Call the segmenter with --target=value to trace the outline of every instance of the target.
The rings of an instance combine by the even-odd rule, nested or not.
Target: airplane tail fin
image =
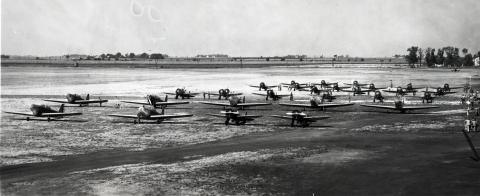
[[[165,98],[165,102],[169,101],[168,100],[168,95],[166,95]]]
[[[86,99],[87,100],[89,100],[89,94],[87,94]]]
[[[59,107],[59,112],[62,113],[64,112],[64,104],[61,104],[60,109]]]

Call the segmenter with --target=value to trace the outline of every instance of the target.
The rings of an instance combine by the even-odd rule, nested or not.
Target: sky
[[[231,56],[278,56],[290,54],[305,54],[311,56],[319,56],[344,55],[370,57],[392,56],[396,54],[407,54],[406,49],[411,46],[432,47],[454,46],[468,49],[472,52],[480,51],[480,0],[297,0],[120,0],[1,0],[1,54],[49,56],[71,54],[131,53],[165,53],[171,56],[194,56],[198,54],[227,54]]]

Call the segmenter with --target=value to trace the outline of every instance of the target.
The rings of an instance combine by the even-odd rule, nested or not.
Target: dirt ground
[[[471,152],[461,131],[465,117],[464,107],[458,103],[461,93],[437,98],[434,103],[440,108],[404,114],[360,107],[360,103],[370,103],[373,97],[366,95],[352,97],[345,93],[338,93],[338,102],[353,102],[357,105],[324,111],[306,110],[309,115],[327,115],[331,117],[304,128],[289,128],[289,122],[269,117],[270,115],[287,113],[295,108],[281,106],[272,101],[273,105],[245,110],[248,114],[258,114],[262,117],[245,126],[224,126],[223,120],[205,115],[207,113],[218,113],[222,108],[200,104],[204,97],[191,99],[192,104],[169,107],[166,113],[191,112],[193,117],[173,120],[160,124],[153,123],[135,124],[131,121],[105,116],[112,113],[133,114],[138,106],[120,103],[119,100],[141,100],[146,93],[171,91],[184,86],[196,91],[210,91],[227,86],[233,90],[244,93],[248,102],[265,102],[264,98],[249,94],[259,89],[250,88],[247,84],[288,82],[293,79],[303,82],[320,80],[348,82],[358,78],[359,82],[375,82],[377,86],[387,86],[391,81],[397,86],[411,82],[415,85],[435,87],[447,82],[452,86],[463,86],[467,78],[472,76],[472,84],[478,87],[477,70],[471,70],[455,73],[447,70],[335,69],[296,68],[191,70],[106,69],[36,68],[32,69],[7,67],[2,69],[2,111],[27,111],[31,103],[44,103],[43,98],[60,98],[67,93],[88,93],[110,99],[105,107],[66,107],[67,112],[84,112],[82,116],[72,117],[70,121],[26,121],[17,116],[6,114],[1,115],[0,174],[2,195],[247,195],[439,195],[477,195],[480,190],[480,163],[470,160]],[[309,99],[308,93],[293,92],[297,103]],[[406,97],[407,104],[421,104],[420,97]],[[394,96],[385,94],[389,105]],[[480,145],[478,138],[474,138],[475,145]]]

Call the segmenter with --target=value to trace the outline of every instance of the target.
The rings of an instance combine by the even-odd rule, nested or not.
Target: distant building
[[[228,58],[228,55],[224,54],[209,54],[207,55],[198,55],[195,57],[200,58]]]

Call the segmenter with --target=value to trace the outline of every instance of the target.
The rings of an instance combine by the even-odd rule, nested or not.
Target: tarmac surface
[[[192,104],[169,107],[166,113],[189,112],[193,117],[173,120],[163,123],[134,124],[130,121],[106,116],[112,113],[135,113],[138,106],[120,103],[120,100],[143,100],[145,95],[151,93],[163,95],[163,92],[172,92],[180,86],[195,92],[215,91],[222,88],[244,93],[248,102],[266,102],[263,97],[251,95],[259,89],[248,87],[263,81],[269,85],[294,80],[301,82],[318,82],[322,79],[328,81],[374,83],[378,87],[389,87],[391,79],[394,86],[411,83],[415,86],[436,87],[448,83],[452,86],[463,86],[468,79],[474,87],[479,87],[478,70],[463,70],[459,72],[435,69],[357,68],[353,69],[304,67],[288,68],[168,70],[158,69],[74,68],[42,67],[2,67],[1,100],[2,111],[28,112],[30,104],[48,103],[41,99],[52,98],[61,99],[67,93],[89,94],[93,98],[100,96],[110,101],[103,107],[66,107],[67,112],[83,112],[83,116],[71,117],[71,121],[25,121],[20,117],[2,113],[1,125],[0,164],[1,194],[6,195],[193,195],[244,194],[305,195],[474,195],[480,191],[480,163],[470,160],[471,152],[461,131],[465,117],[465,107],[458,102],[463,90],[458,88],[457,94],[437,98],[434,102],[440,108],[403,114],[375,109],[359,107],[360,103],[372,103],[372,95],[351,96],[347,93],[335,93],[338,97],[337,102],[355,102],[354,106],[318,111],[306,110],[309,115],[327,115],[331,118],[317,122],[306,128],[289,127],[289,122],[267,116],[283,114],[294,109],[277,105],[278,101],[269,106],[248,109],[242,112],[264,116],[245,126],[225,126],[222,119],[206,116],[205,113],[217,113],[223,108],[196,103],[204,100],[202,96],[191,99]],[[303,102],[309,99],[309,93],[294,91],[295,102]],[[405,96],[405,104],[421,104],[420,93],[415,96]],[[385,93],[387,104],[393,104],[394,95]],[[284,87],[281,93],[290,93]],[[287,98],[279,102],[291,102]],[[474,144],[480,144],[474,136]],[[212,97],[211,101],[219,101]]]

